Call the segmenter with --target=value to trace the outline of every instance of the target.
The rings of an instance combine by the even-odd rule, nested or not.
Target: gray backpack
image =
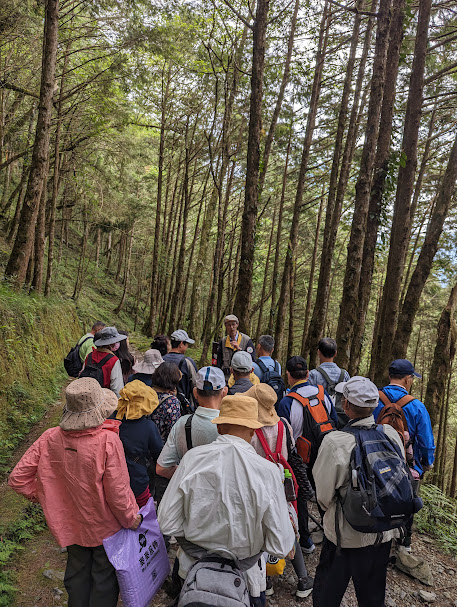
[[[316,370],[323,376],[327,383],[327,387],[326,389],[335,407],[338,419],[338,424],[337,428],[341,429],[346,426],[349,420],[348,416],[344,412],[341,403],[341,394],[335,392],[335,386],[339,383],[344,381],[345,371],[344,369],[340,369],[340,375],[338,381],[332,381],[329,376],[323,368],[320,365]]]
[[[178,607],[185,607],[197,604],[219,607],[250,607],[250,598],[245,579],[236,561],[213,554],[208,554],[197,561],[189,571],[179,596]]]

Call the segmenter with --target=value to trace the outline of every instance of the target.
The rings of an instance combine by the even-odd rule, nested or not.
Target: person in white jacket
[[[220,436],[212,443],[194,448],[185,454],[164,495],[158,511],[159,524],[163,534],[175,536],[180,544],[178,555],[179,565],[175,563],[175,571],[183,581],[195,560],[189,553],[194,546],[215,552],[219,549],[228,550],[241,561],[254,558],[254,565],[245,570],[252,606],[265,605],[265,563],[262,555],[263,551],[282,558],[288,555],[293,548],[295,536],[290,522],[281,474],[277,466],[263,458],[259,457],[250,443],[255,429],[263,426],[258,420],[258,405],[255,399],[240,394],[225,397],[221,402],[220,416],[211,421],[217,425]]]

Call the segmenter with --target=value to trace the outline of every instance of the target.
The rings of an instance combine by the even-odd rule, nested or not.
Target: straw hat
[[[88,377],[77,379],[70,383],[66,389],[66,400],[60,425],[61,428],[66,431],[76,431],[96,427],[102,424],[117,407],[117,395],[111,390],[102,388],[96,379]]]
[[[158,407],[159,403],[157,393],[143,382],[139,380],[134,380],[124,386],[120,393],[120,397],[118,403],[116,419],[121,419],[125,418],[129,420],[137,419],[150,414]]]
[[[257,400],[258,406],[258,421],[264,426],[275,426],[280,420],[280,419],[275,410],[275,405],[277,401],[277,395],[271,386],[264,383],[260,383],[252,387],[243,394]]]
[[[135,363],[132,369],[134,373],[153,374],[158,367],[164,362],[162,357],[159,351],[155,349],[148,349],[144,354],[143,361]]]
[[[224,397],[221,402],[220,412],[220,416],[210,421],[211,423],[218,424],[231,424],[243,426],[254,429],[262,428],[263,424],[258,421],[258,405],[256,400],[245,395],[244,393]]]

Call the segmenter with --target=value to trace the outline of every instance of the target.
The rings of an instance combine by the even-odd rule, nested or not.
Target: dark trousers
[[[339,607],[351,577],[354,585],[359,607],[384,607],[386,577],[391,545],[391,541],[361,548],[342,548],[338,555],[336,546],[324,537],[319,564],[316,571],[313,590],[313,607]]]
[[[103,546],[92,547],[84,547],[77,545],[67,546],[68,559],[64,579],[64,584],[69,596],[68,607],[116,607],[118,600],[119,589],[115,570],[108,559]]]

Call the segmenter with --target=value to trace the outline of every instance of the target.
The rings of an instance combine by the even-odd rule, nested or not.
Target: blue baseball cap
[[[413,364],[407,359],[396,359],[390,364],[389,369],[389,375],[412,375],[420,379],[422,379],[421,375],[415,371]]]
[[[197,389],[207,391],[217,391],[222,389],[226,384],[224,373],[217,367],[211,366],[207,366],[198,370],[196,380],[196,385]]]

